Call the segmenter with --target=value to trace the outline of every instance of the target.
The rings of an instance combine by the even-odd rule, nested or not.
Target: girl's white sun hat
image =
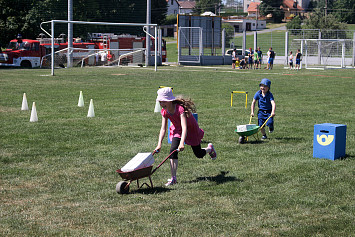
[[[166,87],[159,89],[157,92],[158,95],[156,101],[174,101],[176,99],[173,95],[172,89],[169,87]]]

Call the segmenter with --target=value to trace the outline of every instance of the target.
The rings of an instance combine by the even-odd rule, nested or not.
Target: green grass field
[[[157,73],[151,68],[79,68],[56,70],[56,76],[51,78],[49,70],[0,69],[0,76],[0,209],[0,236],[352,236],[355,232],[355,143],[354,70],[339,70],[317,71],[312,70],[290,71],[276,65],[274,71],[231,70],[228,66],[210,67],[159,67]],[[171,173],[167,162],[152,177],[154,189],[145,188],[138,190],[135,183],[131,183],[131,192],[127,195],[117,194],[115,190],[116,183],[122,180],[114,170],[122,167],[139,152],[150,152],[156,147],[161,121],[160,113],[153,113],[158,86],[173,86],[175,93],[191,97],[197,105],[198,121],[205,134],[202,145],[213,142],[218,153],[218,159],[213,161],[208,157],[201,159],[195,158],[190,147],[181,152],[178,173],[178,184],[168,188],[163,185]],[[275,97],[277,108],[275,120],[275,132],[269,135],[269,139],[261,142],[251,138],[247,144],[237,144],[238,136],[233,132],[237,125],[249,123],[250,102],[264,76],[272,81],[271,90]],[[346,158],[335,160],[313,158],[313,126],[320,123],[347,124]],[[38,122],[30,123],[30,111],[21,111],[22,96],[25,91],[29,106],[36,102]],[[229,107],[231,90],[249,91],[248,110],[244,108],[245,98],[242,94],[234,96],[233,107]],[[155,166],[168,155],[169,147],[166,141],[160,154],[156,155]],[[86,118],[90,99],[94,100],[95,118]],[[80,109],[77,105],[80,91],[84,93],[85,107]]]

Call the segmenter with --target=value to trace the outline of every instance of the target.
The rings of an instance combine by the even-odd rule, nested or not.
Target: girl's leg
[[[194,153],[197,158],[202,158],[207,154],[205,153],[209,153],[210,151],[209,149],[208,151],[206,150],[210,148],[202,149],[200,144],[196,146],[191,146],[192,149]]]
[[[176,175],[178,166],[178,159],[170,159],[171,175],[171,177],[176,179]]]
[[[173,152],[173,151],[178,149],[181,139],[176,137],[172,138],[172,141],[170,149],[170,153]],[[178,159],[178,152],[174,152],[176,153],[172,154],[171,159]]]
[[[203,149],[202,149],[200,144],[196,146],[191,146],[196,157],[199,158],[203,158],[208,152],[211,157],[212,160],[214,160],[218,157],[217,156],[216,152],[212,143],[209,143],[207,147]]]
[[[170,160],[171,176],[171,177],[165,185],[168,186],[175,184],[177,179],[176,177],[178,165],[178,153],[176,152],[171,156]],[[180,143],[181,138],[175,138],[175,136],[172,140],[171,148],[170,149],[170,153],[177,149]]]

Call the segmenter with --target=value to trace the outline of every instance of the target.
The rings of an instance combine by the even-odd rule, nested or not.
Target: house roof
[[[182,9],[193,9],[195,7],[196,3],[195,1],[178,1],[179,4]]]
[[[282,8],[287,8],[291,10],[297,9],[298,10],[303,11],[304,9],[300,6],[297,4],[295,8],[294,5],[294,0],[283,0],[283,4]]]
[[[251,2],[249,5],[248,9],[246,10],[249,12],[256,12],[257,10],[257,8],[260,4],[260,2]]]
[[[283,0],[282,6],[279,7],[282,9],[296,10],[295,9],[302,11],[305,10],[302,7],[297,4],[297,8],[295,8],[293,7],[294,3],[294,0]],[[260,2],[251,2],[247,10],[249,12],[256,12],[257,10],[257,8],[260,4]]]

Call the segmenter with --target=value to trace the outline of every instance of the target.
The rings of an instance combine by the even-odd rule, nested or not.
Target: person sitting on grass
[[[256,101],[258,101],[258,105],[259,109],[258,114],[258,126],[262,126],[269,117],[272,117],[267,121],[266,125],[269,127],[269,131],[271,134],[274,130],[274,119],[276,106],[273,95],[270,91],[271,82],[268,78],[264,78],[259,85],[260,86],[260,90],[255,94],[251,105],[251,116],[254,117],[254,109]],[[262,128],[261,131],[262,135],[262,139],[267,139],[266,133],[264,128]]]
[[[170,152],[177,150],[180,152],[184,150],[185,144],[190,145],[194,153],[197,158],[203,158],[208,153],[213,161],[218,157],[212,143],[209,143],[205,149],[201,148],[201,140],[204,135],[204,131],[200,129],[196,120],[192,114],[195,110],[195,105],[190,99],[178,98],[174,97],[171,87],[164,87],[157,91],[158,96],[156,100],[159,101],[162,108],[161,112],[162,118],[162,123],[159,136],[158,144],[155,149],[157,151],[161,150],[162,142],[166,133],[168,118],[171,122],[169,137],[172,142],[171,145]],[[174,152],[170,158],[171,177],[165,185],[168,186],[176,184],[177,180],[176,176],[178,165],[178,152]]]
[[[246,68],[246,64],[244,56],[240,62],[240,69],[245,69]]]
[[[236,58],[235,67],[236,69],[240,69],[240,59],[238,57]]]

